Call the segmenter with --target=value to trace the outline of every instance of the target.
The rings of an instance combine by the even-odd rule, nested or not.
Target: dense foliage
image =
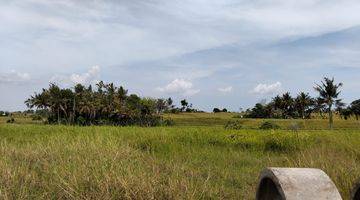
[[[227,129],[234,130],[238,130],[242,129],[242,121],[236,120],[238,121],[229,121],[225,124],[224,128]]]
[[[160,99],[142,98],[134,94],[128,95],[128,91],[121,87],[117,87],[112,83],[106,84],[101,81],[96,86],[94,90],[91,85],[86,87],[78,83],[73,89],[65,88],[61,88],[54,84],[50,84],[49,89],[43,89],[41,93],[36,93],[24,102],[30,108],[35,108],[47,111],[47,118],[49,123],[88,125],[100,125],[104,124],[115,125],[132,125],[151,126],[160,125],[163,121],[160,113],[172,107],[172,99]]]
[[[321,112],[318,105],[317,106],[317,101],[313,98],[309,96],[309,94],[302,92],[295,98],[292,97],[288,91],[282,95],[278,95],[273,98],[270,103],[266,104],[257,103],[254,108],[247,110],[245,117],[250,118],[285,118],[283,119],[290,118],[310,118],[312,112],[317,111]]]
[[[333,108],[342,115],[346,119],[352,115],[355,115],[357,119],[360,114],[360,101],[354,101],[348,108],[344,109],[344,105],[345,105],[339,97],[340,93],[340,87],[342,87],[342,83],[335,84],[334,79],[327,78],[325,77],[321,83],[322,84],[316,84],[314,88],[318,93],[320,95],[316,98],[311,97],[308,93],[301,92],[294,98],[287,92],[281,95],[282,96],[278,95],[273,98],[270,103],[266,104],[257,103],[254,108],[247,110],[245,117],[252,118],[300,118],[304,119],[306,118],[310,118],[312,113],[316,112],[323,116],[323,113],[328,113],[329,119],[329,124],[332,128],[333,120]]]
[[[3,116],[9,116],[10,114],[10,112],[4,111],[0,111],[0,117]]]
[[[144,126],[167,125],[173,124],[172,120],[162,120],[161,113],[204,112],[193,108],[193,105],[185,99],[181,99],[179,107],[174,106],[172,98],[164,99],[142,98],[134,94],[128,95],[128,91],[121,87],[115,87],[113,83],[107,84],[99,82],[94,90],[91,86],[86,87],[79,84],[72,88],[61,88],[55,84],[50,84],[49,89],[43,89],[41,93],[33,95],[25,102],[30,109],[21,113],[31,115],[34,120],[45,120],[49,123],[91,125],[99,125],[103,124],[118,125],[139,125]],[[240,118],[259,118],[306,119],[311,118],[313,113],[319,114],[323,119],[325,112],[328,116],[330,129],[332,128],[333,120],[333,112],[337,112],[342,118],[347,119],[351,117],[359,119],[360,113],[360,99],[353,102],[346,107],[339,97],[340,91],[341,83],[336,84],[333,78],[324,78],[320,84],[316,84],[314,89],[318,92],[319,96],[315,98],[304,92],[300,92],[296,97],[292,97],[289,92],[276,96],[268,103],[257,103],[252,109],[248,109],[237,116]],[[229,111],[225,108],[216,108],[212,109],[214,113],[225,112]],[[7,116],[12,113],[4,112],[0,112],[0,116]]]
[[[259,129],[267,130],[268,129],[278,129],[281,127],[273,122],[267,121],[263,122],[259,127]]]
[[[218,108],[214,108],[213,111],[215,113],[223,112],[227,112],[229,111],[225,108],[221,109]]]
[[[353,101],[348,107],[340,110],[340,112],[341,116],[342,116],[346,119],[347,119],[352,116],[355,116],[356,120],[358,120],[360,115],[360,99]]]

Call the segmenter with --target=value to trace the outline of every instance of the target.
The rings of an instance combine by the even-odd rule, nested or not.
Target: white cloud
[[[0,73],[0,83],[19,83],[29,81],[31,78],[29,74],[27,73],[21,73],[14,70],[12,70],[8,73]]]
[[[73,74],[69,76],[61,75],[56,75],[51,78],[51,82],[53,82],[68,85],[81,84],[85,85],[88,84],[92,84],[98,82],[98,80],[100,72],[100,67],[98,66],[92,66],[86,73],[80,74]]]
[[[279,82],[275,82],[277,83],[269,84],[258,84],[251,92],[255,94],[263,94],[261,95],[268,94],[273,94],[281,91],[282,89],[282,84]]]
[[[174,80],[165,86],[163,87],[158,87],[157,89],[158,91],[170,94],[179,94],[185,96],[192,96],[200,92],[200,90],[196,89],[193,88],[193,83],[184,79],[176,79]]]
[[[222,88],[218,88],[218,92],[219,91],[223,93],[228,93],[232,92],[232,88],[233,90],[232,86],[227,86],[229,87]]]
[[[93,66],[89,71],[83,74],[72,74],[70,78],[71,81],[76,84],[78,83],[83,84],[88,84],[94,81],[96,81],[96,78],[98,78],[100,71],[100,67],[98,66]]]

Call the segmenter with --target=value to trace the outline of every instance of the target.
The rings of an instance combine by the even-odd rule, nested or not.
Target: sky
[[[35,92],[39,92],[51,82],[56,83],[62,87],[71,87],[75,84],[94,84],[100,80],[124,86],[132,93],[145,97],[163,98],[172,97],[176,103],[185,98],[197,108],[208,111],[215,107],[236,111],[250,107],[259,102],[269,101],[274,95],[289,91],[294,96],[301,91],[309,92],[312,96],[316,96],[313,86],[326,76],[344,84],[341,95],[346,104],[360,97],[360,2],[356,0],[339,1],[335,0],[188,0],[66,0],[59,1],[40,0],[0,0],[0,110],[14,111],[26,109],[24,101]]]

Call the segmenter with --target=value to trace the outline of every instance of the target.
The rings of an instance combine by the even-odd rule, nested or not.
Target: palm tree
[[[134,94],[130,95],[126,95],[128,91],[121,87],[116,87],[113,83],[107,84],[100,82],[96,85],[96,89],[93,90],[91,85],[88,87],[78,84],[71,88],[61,88],[53,83],[50,84],[48,89],[44,89],[41,93],[32,95],[30,98],[25,101],[26,105],[30,108],[44,109],[49,112],[48,121],[50,123],[55,123],[80,124],[84,125],[99,124],[127,125],[131,124],[150,125],[155,125],[160,122],[161,118],[157,112],[155,111],[157,100],[149,98],[142,98]],[[163,99],[157,103],[160,103],[161,109],[158,111],[162,111],[167,104]]]
[[[273,103],[275,109],[281,109],[282,103],[282,98],[278,95],[276,96],[272,99]]]
[[[342,100],[338,98],[339,95],[341,91],[339,89],[344,84],[340,83],[337,83],[339,84],[334,83],[334,78],[330,79],[326,77],[325,76],[322,82],[321,80],[321,84],[317,84],[314,88],[318,93],[319,91],[319,96],[318,100],[319,100],[321,104],[325,104],[327,107],[327,109],[329,117],[329,128],[332,129],[333,127],[333,116],[332,107],[340,104]]]
[[[283,112],[283,118],[287,118],[291,117],[292,114],[293,104],[294,101],[289,92],[287,92],[283,94],[281,99],[282,101],[282,105],[281,105]]]
[[[284,115],[284,113],[282,107],[283,103],[282,101],[282,97],[278,95],[274,97],[269,104],[270,108],[271,106],[270,116],[271,118],[275,117],[276,118],[283,117]]]
[[[356,120],[359,120],[360,112],[360,99],[353,101],[350,106],[351,113],[354,115],[355,115]]]
[[[295,100],[295,106],[298,111],[300,116],[303,118],[301,119],[305,119],[306,115],[306,113],[310,113],[308,112],[310,105],[311,107],[314,103],[313,99],[310,97],[308,93],[300,92],[302,93],[299,93]]]

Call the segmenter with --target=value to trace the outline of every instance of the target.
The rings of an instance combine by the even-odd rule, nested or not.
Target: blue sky
[[[172,97],[177,101],[185,97],[198,108],[211,111],[213,107],[224,107],[234,111],[251,106],[255,103],[270,98],[276,94],[289,91],[295,96],[300,90],[315,95],[312,88],[315,82],[319,82],[323,76],[330,76],[344,83],[342,96],[347,103],[360,97],[360,12],[360,2],[355,0],[342,1],[328,0],[221,0],[131,0],[102,1],[80,0],[75,1],[67,0],[59,1],[37,0],[1,0],[0,6],[0,110],[21,110],[25,108],[23,101],[33,93],[53,82],[68,88],[75,83],[92,84],[99,80],[125,86],[132,93],[150,97]]]

